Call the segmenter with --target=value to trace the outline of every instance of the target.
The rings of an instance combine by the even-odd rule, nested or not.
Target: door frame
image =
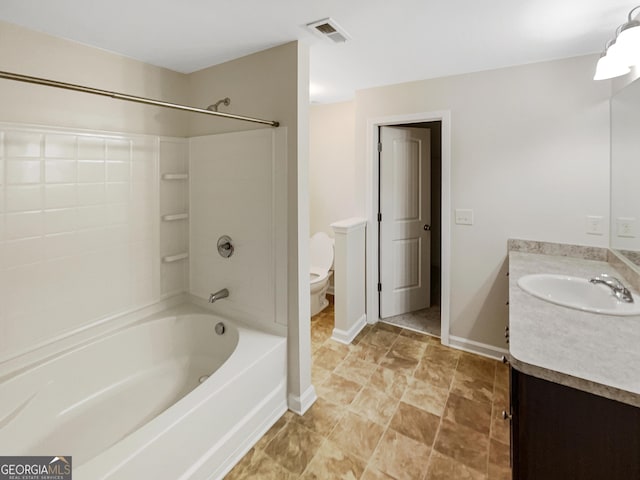
[[[378,166],[378,127],[437,121],[441,121],[442,165],[442,222],[441,243],[442,247],[441,270],[441,343],[449,346],[450,306],[451,231],[451,113],[447,110],[369,118],[366,121],[366,214],[369,227],[366,238],[366,301],[367,319],[369,323],[379,322],[379,307],[377,290],[379,270],[377,249],[379,244],[377,220],[379,193],[378,188],[379,175]]]

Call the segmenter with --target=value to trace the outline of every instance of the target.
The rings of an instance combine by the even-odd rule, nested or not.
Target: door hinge
[[[380,222],[382,221],[382,215],[383,214],[379,213],[377,215],[377,221]]]
[[[378,147],[378,152],[381,152],[382,150],[382,143],[380,142],[378,142],[377,149]]]
[[[382,291],[382,287],[381,283],[378,283],[377,288],[378,288],[378,292],[381,292]]]

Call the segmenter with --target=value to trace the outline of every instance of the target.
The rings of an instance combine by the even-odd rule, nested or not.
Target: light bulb
[[[594,80],[604,80],[624,75],[630,72],[630,67],[620,62],[619,59],[612,55],[609,55],[609,49],[606,55],[601,56],[597,63],[596,70],[594,77]]]
[[[619,56],[622,61],[629,66],[640,64],[640,22],[634,20],[624,25],[614,44],[617,45],[616,52],[616,56]]]

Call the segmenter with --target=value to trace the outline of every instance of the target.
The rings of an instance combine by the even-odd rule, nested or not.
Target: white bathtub
[[[0,384],[0,455],[69,455],[73,457],[73,476],[75,480],[120,479],[213,479],[222,477],[252,445],[286,410],[286,339],[238,326],[226,320],[206,314],[196,307],[185,306],[142,320],[118,331],[83,343],[16,372],[4,375]],[[216,334],[213,327],[221,321],[227,329],[223,335]],[[199,379],[205,375],[210,376],[200,384]]]

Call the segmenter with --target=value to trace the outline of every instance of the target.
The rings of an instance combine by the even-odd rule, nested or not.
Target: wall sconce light
[[[627,22],[617,28],[615,37],[608,42],[603,53],[597,63],[594,80],[602,80],[624,75],[630,72],[630,67],[636,65],[640,65],[640,21],[632,19],[634,12],[640,9],[639,5],[629,12]]]

